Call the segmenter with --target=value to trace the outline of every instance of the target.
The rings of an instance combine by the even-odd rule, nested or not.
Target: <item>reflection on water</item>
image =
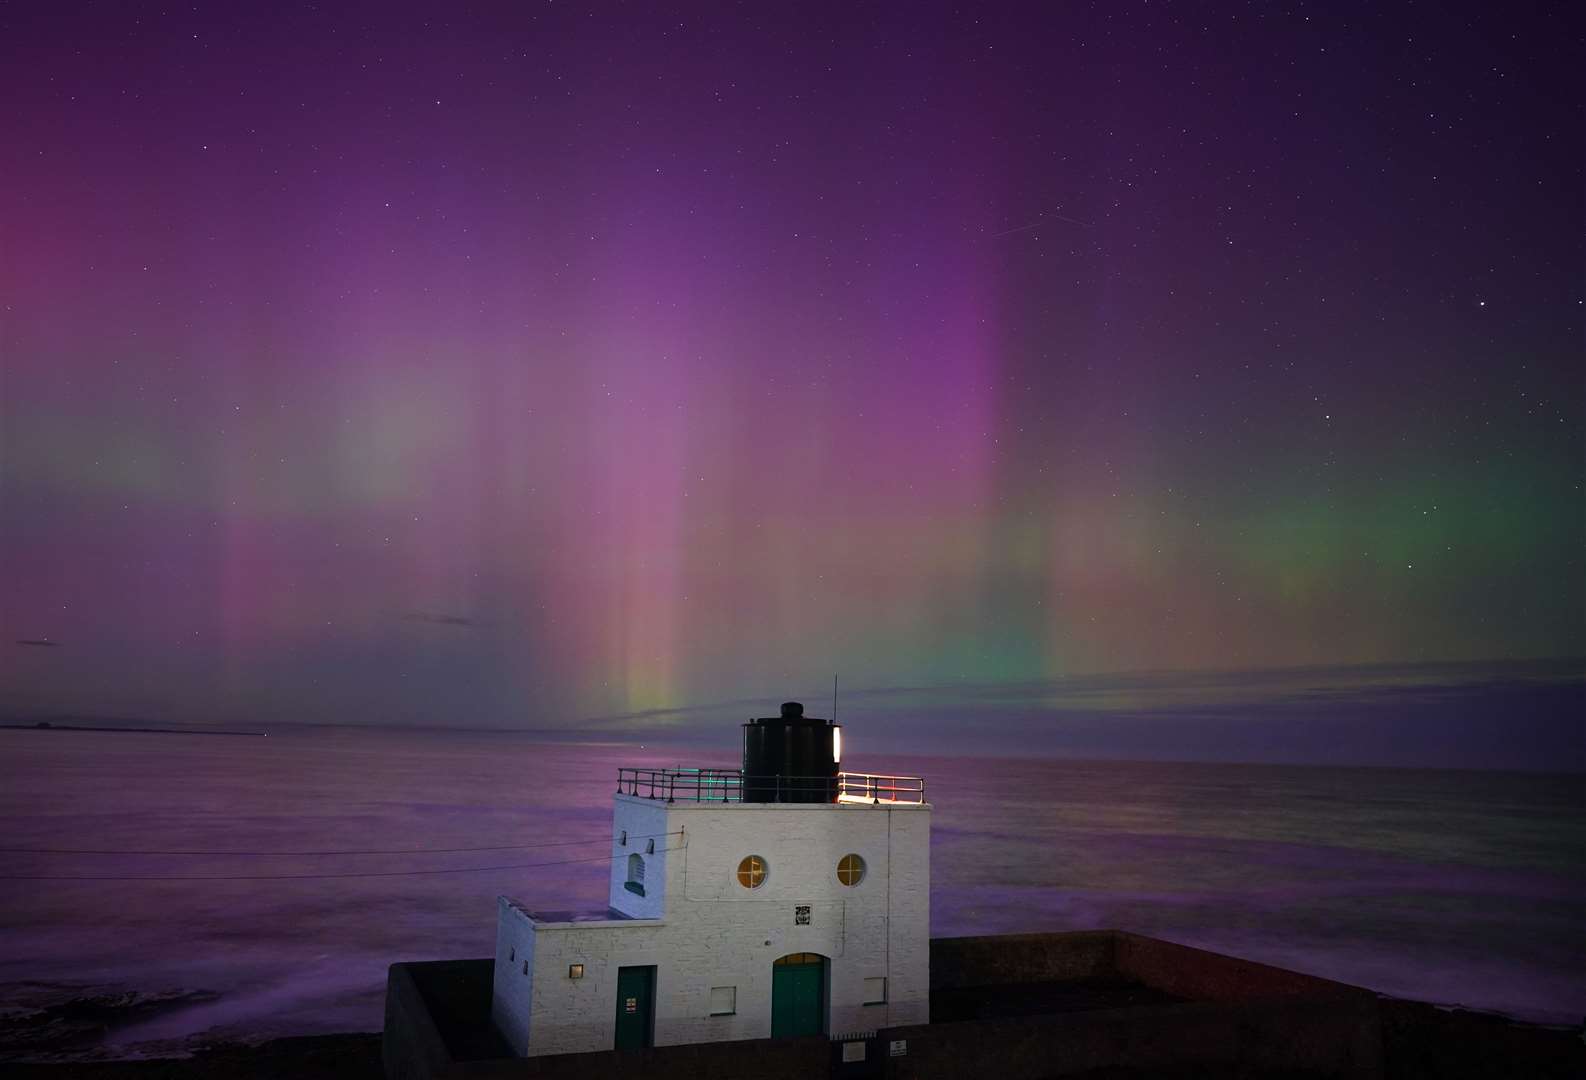
[[[127,990],[172,994],[179,1006],[129,1020],[109,1036],[118,1048],[209,1033],[213,1037],[378,1029],[385,968],[391,961],[490,955],[497,893],[517,894],[539,908],[580,907],[604,901],[610,801],[618,765],[735,764],[731,746],[714,755],[648,746],[547,744],[516,733],[290,729],[248,742],[160,735],[5,732],[0,779],[0,835],[12,847],[228,854],[0,854],[0,874],[105,877],[231,877],[230,881],[0,881],[0,977],[6,1003]],[[932,925],[935,935],[1119,927],[1308,971],[1399,995],[1505,1011],[1531,1018],[1575,1023],[1586,1009],[1586,822],[1581,777],[1433,771],[852,755],[851,770],[924,774],[934,815]],[[480,873],[247,880],[256,877],[489,867]],[[401,848],[483,848],[522,847],[426,854],[352,854]],[[343,852],[259,857],[248,851]]]

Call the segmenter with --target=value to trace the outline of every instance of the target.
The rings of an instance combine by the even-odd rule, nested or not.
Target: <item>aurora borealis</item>
[[[1583,342],[1586,256],[1579,29],[1565,6],[1450,12],[1381,6],[1069,5],[977,13],[973,7],[492,5],[102,7],[61,3],[0,10],[0,633],[0,708],[116,715],[545,727],[830,688],[1025,683],[1117,672],[1524,660],[1586,655]]]

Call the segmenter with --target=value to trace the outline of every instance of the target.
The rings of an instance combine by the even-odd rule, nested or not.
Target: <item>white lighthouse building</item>
[[[743,769],[620,769],[614,807],[608,909],[593,913],[538,911],[511,897],[499,897],[492,1011],[494,1025],[517,1054],[529,1056],[655,1045],[854,1032],[929,1021],[929,807],[921,779],[840,772],[841,728],[827,720],[805,717],[799,703],[787,703],[779,716],[745,723]]]

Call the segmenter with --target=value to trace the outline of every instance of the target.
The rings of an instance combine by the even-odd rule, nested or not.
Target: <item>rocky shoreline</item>
[[[9,1063],[3,1067],[8,1080],[206,1080],[210,1078],[234,1078],[238,1080],[272,1080],[289,1077],[299,1080],[332,1080],[383,1080],[380,1033],[358,1033],[316,1036],[286,1037],[257,1044],[223,1043],[198,1048],[190,1057],[136,1060]]]
[[[186,989],[139,991],[86,983],[27,982],[7,985],[0,997],[0,1071],[10,1080],[21,1077],[82,1078],[93,1080],[129,1077],[180,1080],[215,1077],[381,1078],[380,1033],[342,1033],[249,1040],[216,1035],[152,1041],[129,1041],[123,1037],[141,1025],[220,998],[214,991]]]

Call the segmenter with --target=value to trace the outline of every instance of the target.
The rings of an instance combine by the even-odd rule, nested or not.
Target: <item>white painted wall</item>
[[[656,990],[658,1002],[666,992],[667,958],[661,953],[660,924],[649,920],[611,923],[553,923],[536,925],[536,944],[531,971],[532,1001],[532,1038],[520,1053],[535,1055],[611,1048],[614,1044],[618,968],[626,966],[657,966],[658,972]],[[576,980],[569,977],[569,965],[583,963],[585,976]]]
[[[738,995],[743,1039],[770,1035],[771,964],[777,957],[794,952],[815,952],[829,957],[829,1031],[840,1032],[924,1021],[928,1018],[929,860],[929,807],[843,804],[748,804],[708,807],[680,806],[671,817],[684,831],[685,848],[674,856],[684,863],[667,918],[684,947],[716,951],[723,969],[742,971],[750,989]],[[764,855],[769,868],[764,886],[750,892],[735,880],[738,861],[750,853]],[[856,887],[843,886],[836,878],[837,861],[846,853],[857,853],[866,861],[866,876]],[[889,1001],[882,1005],[864,1005],[864,978],[887,977]],[[794,911],[799,904],[811,907],[811,925],[796,926]],[[686,1017],[678,1017],[679,1028],[689,1029]]]
[[[889,828],[891,852],[890,863],[889,974],[887,1026],[929,1023],[929,993],[930,815],[893,811]]]
[[[614,1034],[618,967],[656,966],[656,1045],[765,1037],[770,1035],[772,961],[791,952],[817,952],[829,958],[829,1032],[841,1032],[926,1022],[929,1014],[929,805],[845,804],[672,804],[618,794],[615,804],[610,905],[632,916],[661,916],[660,921],[552,924],[532,922],[518,905],[502,900],[501,922],[519,921],[533,937],[530,977],[521,975],[523,951],[513,933],[498,930],[496,1023],[516,1051],[530,1055],[610,1048]],[[644,898],[625,890],[626,857],[637,837],[657,834],[657,855],[648,857]],[[749,891],[736,882],[736,865],[749,853],[764,856],[770,869],[763,887]],[[845,887],[836,879],[837,860],[851,851],[866,860],[866,876],[858,886]],[[737,987],[735,1016],[709,1016],[710,989],[717,986]],[[863,1005],[865,978],[888,978],[887,1003]],[[503,988],[502,959],[515,947],[518,957],[513,986]],[[810,926],[795,925],[795,907],[810,906]],[[585,964],[584,979],[567,979],[571,963]],[[532,1003],[533,1023],[512,1015]],[[630,834],[627,848],[618,842],[623,828]]]
[[[614,806],[609,895],[609,907],[631,918],[652,919],[662,917],[666,892],[668,849],[680,845],[682,837],[667,834],[677,832],[676,826],[670,825],[667,804],[662,801],[617,795]],[[628,857],[637,853],[645,864],[645,894],[640,896],[626,889]],[[646,852],[652,840],[656,851],[652,854]]]
[[[521,906],[508,897],[498,897],[498,929],[496,942],[491,1012],[493,1024],[519,1056],[527,1054],[530,1035],[532,989],[533,985],[535,933],[533,924]]]

